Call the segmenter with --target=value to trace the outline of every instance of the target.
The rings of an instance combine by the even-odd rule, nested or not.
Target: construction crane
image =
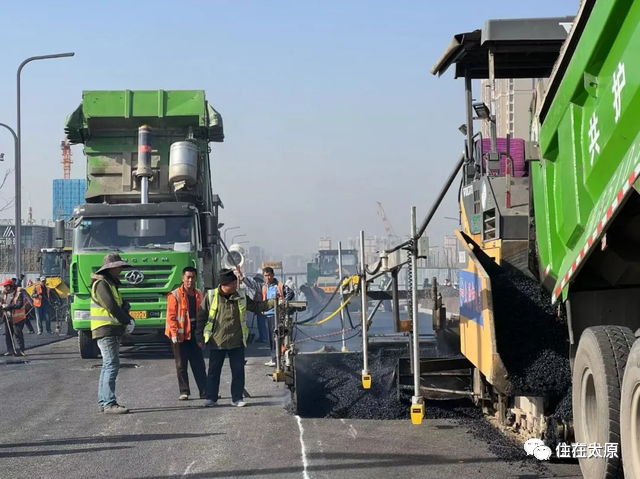
[[[395,233],[386,215],[385,211],[381,202],[376,202],[378,206],[378,213],[381,217],[386,230],[388,246],[386,247],[390,248],[394,245],[395,239],[399,238]]]
[[[72,154],[70,145],[69,141],[66,139],[61,142],[62,158],[63,170],[64,174],[63,179],[70,179],[72,159],[71,158]]]

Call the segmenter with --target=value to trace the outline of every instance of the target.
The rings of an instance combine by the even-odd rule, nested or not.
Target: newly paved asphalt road
[[[487,446],[450,420],[427,420],[420,426],[412,426],[408,421],[377,421],[300,419],[287,413],[284,408],[288,395],[284,386],[273,383],[266,375],[269,371],[262,357],[250,357],[247,369],[247,389],[253,397],[244,410],[229,406],[229,378],[227,365],[223,377],[221,406],[204,410],[202,400],[179,402],[173,359],[166,349],[145,347],[125,349],[118,384],[118,402],[131,408],[131,415],[105,416],[97,412],[96,392],[100,361],[78,359],[75,338],[28,350],[27,363],[13,364],[4,357],[0,362],[0,393],[2,408],[0,415],[0,477],[16,479],[65,479],[74,478],[107,479],[256,478],[433,478],[446,479],[499,478],[580,477],[577,465],[551,465],[543,467],[506,463],[492,454]]]

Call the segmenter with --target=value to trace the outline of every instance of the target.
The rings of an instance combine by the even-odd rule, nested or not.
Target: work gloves
[[[134,331],[135,325],[135,321],[132,319],[131,319],[125,330],[125,334],[130,334]]]
[[[178,342],[178,340],[177,336],[175,336],[171,338],[171,341],[175,344],[179,343]]]

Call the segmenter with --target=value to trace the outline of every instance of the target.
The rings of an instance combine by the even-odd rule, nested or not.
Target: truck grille
[[[134,267],[129,270],[124,270],[120,277],[121,283],[122,281],[121,289],[135,289],[158,288],[166,288],[168,285],[174,271],[175,267],[168,265],[152,265],[142,264],[138,267]],[[130,283],[125,277],[128,272],[136,270],[143,274],[144,277],[141,283],[137,284]],[[96,270],[99,268],[93,268]]]

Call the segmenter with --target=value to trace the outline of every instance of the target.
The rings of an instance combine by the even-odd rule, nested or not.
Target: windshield
[[[103,218],[84,218],[80,225],[74,229],[73,253],[113,250],[123,252],[147,249],[156,250],[193,251],[195,247],[194,217],[171,216],[173,217]]]
[[[66,262],[63,259],[61,253],[57,252],[42,252],[42,271],[43,275],[48,276],[55,276],[57,277],[62,275],[62,267],[67,268]]]
[[[319,258],[319,272],[321,276],[338,276],[338,254],[321,254]],[[356,272],[356,266],[358,262],[357,254],[344,254],[343,252],[342,257],[343,276],[346,274],[352,274]]]

